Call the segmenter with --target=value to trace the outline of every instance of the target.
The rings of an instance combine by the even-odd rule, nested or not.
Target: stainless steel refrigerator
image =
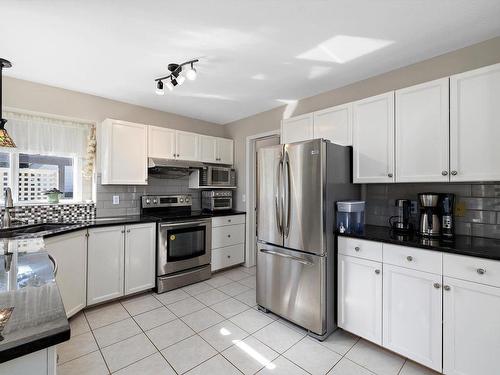
[[[261,148],[258,153],[257,260],[257,302],[260,308],[274,313],[307,329],[312,336],[323,339],[336,328],[336,305],[335,301],[337,281],[335,271],[335,202],[339,200],[359,199],[359,187],[352,184],[352,149],[318,139],[309,141]]]

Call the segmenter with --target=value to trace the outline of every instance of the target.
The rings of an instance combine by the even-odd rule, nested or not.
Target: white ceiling
[[[157,0],[88,0],[84,1],[66,0],[0,0],[0,57],[11,60],[14,67],[5,71],[6,75],[87,93],[218,123],[226,123],[306,97],[493,37],[500,35],[500,0],[196,0],[175,1]],[[189,82],[162,97],[155,95],[153,79],[166,73],[168,62],[180,62],[200,56],[198,80]]]

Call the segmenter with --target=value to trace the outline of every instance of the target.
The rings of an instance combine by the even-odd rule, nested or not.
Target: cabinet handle
[[[361,251],[359,250],[361,249],[357,246],[353,249],[357,252]]]
[[[451,170],[451,175],[455,176],[459,173],[457,171],[453,170],[452,172]]]
[[[448,291],[452,288],[450,286],[446,285],[444,285],[443,288],[445,291]]]
[[[478,274],[482,275],[486,273],[486,270],[483,268],[479,268],[476,270]]]
[[[444,171],[446,170],[442,171],[442,175],[445,176],[449,175],[448,174],[448,171]]]
[[[393,173],[388,173],[388,177],[391,178],[393,177]]]
[[[440,284],[439,283],[435,283],[433,284],[434,288],[439,289],[440,288]]]
[[[408,256],[406,257],[407,261],[411,261],[409,262],[413,261],[413,257],[412,256]]]
[[[380,274],[380,270],[378,269],[376,269],[375,271],[375,275],[376,273],[377,275]]]

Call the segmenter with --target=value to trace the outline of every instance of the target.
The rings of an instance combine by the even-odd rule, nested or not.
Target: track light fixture
[[[197,76],[197,72],[193,65],[200,60],[196,59],[185,62],[181,64],[172,63],[168,65],[168,69],[171,73],[169,75],[155,79],[156,85],[156,94],[160,95],[164,95],[164,85],[171,92],[175,86],[180,86],[185,82],[186,78],[191,81],[195,80]],[[190,65],[190,68],[186,71],[185,76],[182,74],[184,65]]]

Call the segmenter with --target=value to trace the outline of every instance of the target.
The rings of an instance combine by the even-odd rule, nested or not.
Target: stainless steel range
[[[171,195],[151,196],[142,196],[141,205],[141,215],[153,217],[158,220],[157,233],[157,251],[156,288],[157,292],[161,293],[210,278],[211,274],[211,221],[210,217],[206,217],[199,211],[191,211],[192,200],[191,195]]]

